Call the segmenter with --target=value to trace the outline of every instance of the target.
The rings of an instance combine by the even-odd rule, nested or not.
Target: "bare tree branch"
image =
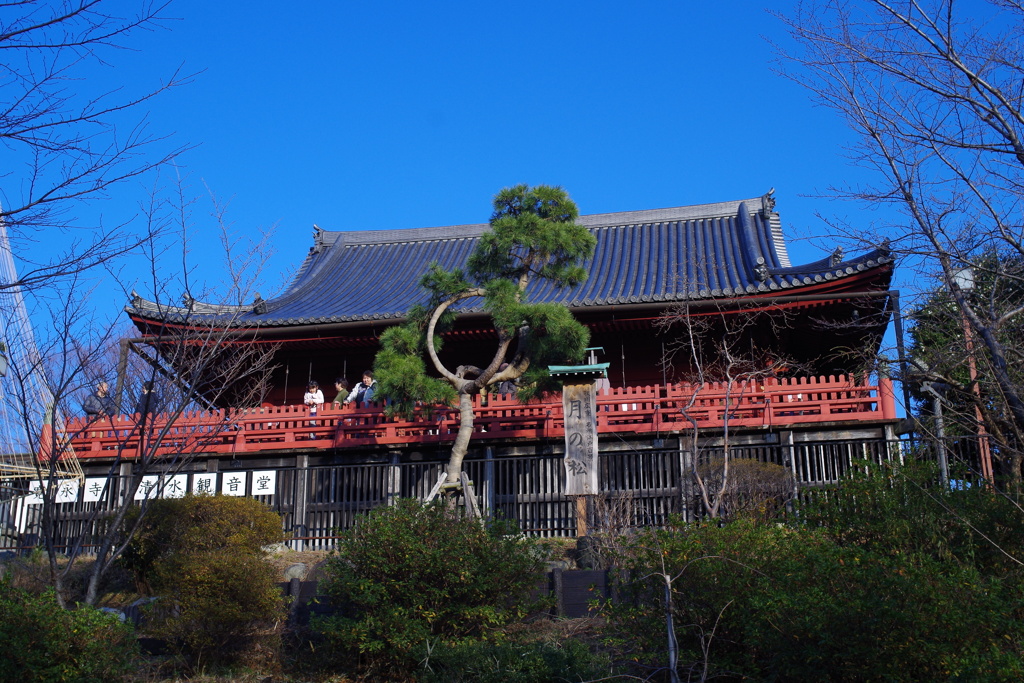
[[[57,3],[40,0],[0,3],[0,52],[5,58],[0,66],[0,143],[6,151],[4,168],[0,172],[0,219],[5,225],[15,253],[24,264],[19,282],[0,282],[0,288],[33,288],[109,262],[139,247],[148,237],[135,234],[129,224],[85,226],[78,213],[88,202],[107,198],[111,189],[169,162],[187,148],[170,144],[167,137],[149,132],[144,109],[159,95],[189,80],[179,69],[162,82],[138,93],[96,90],[89,81],[90,70],[105,67],[107,58],[128,47],[136,34],[162,28],[167,3],[139,1],[135,13],[123,14],[126,8],[108,0],[65,0]],[[56,230],[72,243],[63,253],[33,258],[30,247],[44,232],[49,241]]]

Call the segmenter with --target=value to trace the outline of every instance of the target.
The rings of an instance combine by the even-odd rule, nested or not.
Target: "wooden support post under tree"
[[[588,514],[587,495],[582,495],[575,498],[576,519],[577,537],[583,537],[588,535]]]
[[[460,481],[453,483],[447,481],[447,476],[445,472],[441,472],[436,483],[426,497],[425,502],[429,502],[446,492],[462,492],[466,516],[475,519],[482,519],[483,515],[477,502],[474,484],[467,473],[463,470],[460,474]]]

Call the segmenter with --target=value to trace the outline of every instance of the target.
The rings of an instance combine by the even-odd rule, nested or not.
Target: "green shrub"
[[[730,457],[729,461],[728,480],[721,497],[723,518],[728,519],[744,518],[765,521],[778,517],[784,506],[793,496],[794,485],[792,471],[774,463],[764,462],[751,458]],[[712,490],[720,489],[725,472],[725,457],[715,455],[697,467],[706,486]]]
[[[929,558],[976,568],[984,573],[1005,576],[1022,574],[1020,562],[1024,560],[1024,512],[1011,499],[980,486],[958,489],[940,485],[937,464],[930,462],[887,463],[882,465],[860,462],[836,486],[826,489],[801,509],[801,515],[808,525],[820,527],[841,545],[864,547],[879,553]]]
[[[133,572],[139,582],[144,586],[157,575],[157,566],[171,558],[180,558],[185,555],[230,549],[239,553],[258,554],[264,546],[280,541],[283,535],[280,516],[263,503],[251,498],[228,496],[189,495],[176,499],[160,499],[151,502],[146,515],[121,559],[122,564]],[[136,520],[130,517],[125,526],[133,526]]]
[[[52,589],[36,596],[14,587],[5,578],[0,585],[0,680],[33,683],[73,681],[77,683],[106,682],[119,679],[131,669],[137,649],[133,629],[115,617],[87,606],[72,610],[60,608]]]
[[[997,577],[985,577],[967,566],[904,554],[883,554],[861,547],[842,547],[820,530],[796,529],[739,522],[727,525],[701,525],[641,533],[619,564],[633,579],[623,586],[624,601],[611,609],[620,644],[653,667],[667,663],[662,573],[672,576],[672,610],[680,651],[680,672],[703,676],[706,651],[709,673],[725,679],[903,681],[938,680],[1018,680],[1024,673],[1021,648],[1024,641],[1020,596]]]
[[[584,643],[572,639],[558,645],[546,642],[516,643],[496,643],[481,641],[467,642],[452,646],[439,645],[431,649],[430,656],[423,661],[424,670],[417,679],[426,683],[548,683],[552,681],[618,680],[609,677],[611,665],[607,655],[591,653]]]
[[[275,626],[284,616],[284,605],[275,570],[265,557],[261,547],[282,540],[280,517],[263,503],[249,498],[222,496],[187,496],[183,498],[154,501],[126,555],[125,561],[137,575],[140,584],[147,586],[159,599],[151,606],[149,631],[156,636],[164,638],[194,666],[230,663],[258,644],[277,640]]]
[[[263,557],[227,550],[202,552],[160,566],[156,585],[160,590],[160,600],[153,605],[150,614],[154,619],[152,634],[167,639],[181,653],[197,666],[204,663],[229,663],[258,644],[276,645],[277,637],[275,626],[285,616],[282,592],[277,583],[276,570]]]
[[[449,644],[486,637],[493,630],[524,616],[529,610],[527,595],[539,580],[542,562],[534,542],[517,535],[507,523],[493,522],[483,525],[446,508],[442,501],[426,505],[413,500],[401,500],[396,506],[375,510],[342,536],[337,554],[328,559],[325,593],[338,613],[313,622],[328,649],[336,654],[358,653],[370,667],[411,669],[422,656],[426,642]]]

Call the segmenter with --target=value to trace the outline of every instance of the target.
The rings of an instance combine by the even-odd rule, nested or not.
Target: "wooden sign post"
[[[596,409],[596,391],[595,380],[606,375],[608,363],[581,366],[550,366],[549,370],[554,377],[563,377],[563,409],[565,429],[565,495],[576,500],[577,536],[586,536],[588,532],[588,512],[590,497],[598,493],[598,451]]]
[[[565,426],[565,451],[564,462],[566,474],[566,496],[594,495],[598,490],[597,469],[596,389],[593,378],[585,381],[571,383],[567,381],[563,386],[563,406]]]

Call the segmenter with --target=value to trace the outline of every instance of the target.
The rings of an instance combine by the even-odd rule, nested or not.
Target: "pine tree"
[[[579,362],[589,341],[589,332],[562,303],[529,303],[526,289],[533,281],[548,281],[558,287],[572,287],[587,279],[584,263],[592,257],[597,239],[577,221],[578,208],[561,187],[519,185],[501,190],[494,198],[490,229],[481,236],[464,269],[445,270],[434,262],[420,281],[428,295],[428,302],[411,307],[404,325],[390,328],[381,337],[381,348],[374,362],[382,393],[391,401],[391,411],[409,415],[417,404],[459,403],[460,425],[447,468],[448,482],[457,482],[474,428],[473,396],[493,384],[518,379],[522,388],[519,396],[525,400],[547,386],[549,364]],[[443,333],[454,325],[458,307],[479,309],[490,317],[498,341],[494,353],[487,366],[461,365],[449,369],[439,357]]]

